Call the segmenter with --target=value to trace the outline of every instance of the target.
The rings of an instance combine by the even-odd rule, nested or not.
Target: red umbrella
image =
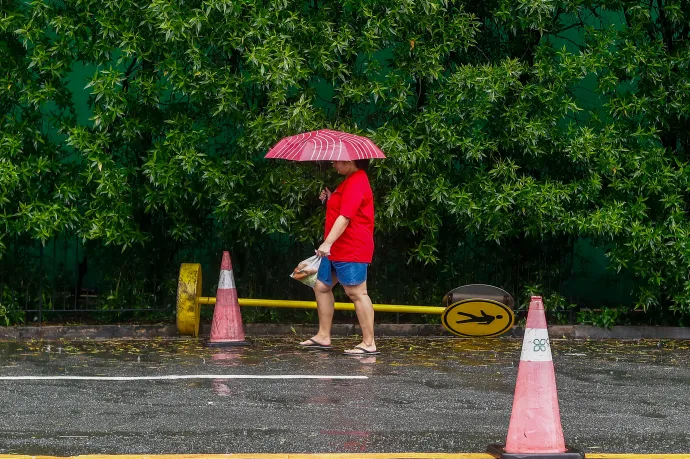
[[[298,161],[351,161],[361,159],[385,158],[383,152],[368,138],[338,131],[324,129],[300,134],[284,138],[267,153],[265,158],[274,158]]]

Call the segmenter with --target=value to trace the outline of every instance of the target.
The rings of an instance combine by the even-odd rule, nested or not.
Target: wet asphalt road
[[[346,357],[337,352],[297,350],[294,339],[254,339],[252,347],[239,349],[208,349],[197,341],[145,341],[0,343],[0,376],[59,375],[139,376],[208,374],[365,376],[369,379],[333,380],[200,379],[163,381],[0,381],[0,452],[38,455],[204,453],[447,452],[483,452],[489,443],[505,442],[522,342],[516,339],[471,340],[459,339],[378,339],[382,356],[363,358]],[[589,453],[690,453],[690,343],[679,341],[569,341],[552,339],[563,428],[567,442]],[[335,341],[336,350],[355,343],[355,338]]]

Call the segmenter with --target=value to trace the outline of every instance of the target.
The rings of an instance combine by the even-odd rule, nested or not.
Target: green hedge
[[[325,167],[262,160],[266,150],[284,136],[327,127],[370,136],[389,156],[372,170],[377,210],[377,260],[371,272],[377,301],[437,304],[443,292],[465,281],[492,282],[522,298],[529,291],[560,294],[581,305],[598,306],[596,292],[577,292],[578,245],[585,241],[606,252],[612,275],[629,278],[630,306],[648,312],[645,320],[680,324],[690,316],[690,258],[688,210],[690,123],[690,4],[686,1],[489,0],[485,1],[401,0],[240,0],[126,0],[24,1],[0,0],[0,209],[3,234],[0,247],[6,261],[23,249],[67,237],[79,238],[102,270],[120,270],[121,277],[168,279],[164,291],[174,290],[175,263],[197,246],[212,254],[229,247],[241,255],[247,292],[278,295],[294,291],[280,283],[297,253],[307,253],[321,238],[323,214],[316,197],[322,184],[333,185],[338,179]],[[278,284],[265,285],[267,271]],[[260,252],[262,262],[250,262]]]

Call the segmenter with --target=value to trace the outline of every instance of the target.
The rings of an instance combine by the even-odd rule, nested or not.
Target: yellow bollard
[[[202,289],[202,278],[201,265],[197,263],[182,263],[178,280],[177,301],[177,327],[179,334],[198,336],[200,321],[200,305],[199,300]]]

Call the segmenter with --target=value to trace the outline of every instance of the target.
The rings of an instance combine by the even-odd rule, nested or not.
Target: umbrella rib
[[[347,137],[351,137],[347,139],[352,145],[357,155],[357,159],[361,159],[365,157],[364,153],[363,152],[364,149],[361,147],[361,143],[363,143],[363,141],[361,137],[349,134],[345,136]]]
[[[280,159],[284,159],[285,155],[286,155],[285,150],[289,148],[290,146],[290,140],[294,137],[289,137],[284,139],[277,145],[279,145],[282,143],[279,150],[274,153],[273,152],[273,157]]]
[[[315,148],[317,147],[317,143],[316,143],[318,140],[318,149],[316,152],[316,160],[319,161],[320,159],[321,153],[323,150],[323,144],[321,136],[317,133],[314,137],[313,141],[314,143]],[[312,160],[314,156],[314,153],[312,153]]]
[[[290,154],[295,147],[295,144],[299,143],[300,138],[304,136],[304,134],[301,134],[289,137],[288,137],[284,146],[279,153],[281,157],[285,159],[289,159]]]
[[[323,136],[327,139],[327,147],[329,147],[332,140],[333,146],[333,148],[327,148],[326,151],[330,151],[330,156],[326,157],[326,152],[324,152],[324,160],[333,160],[333,151],[335,146],[335,142],[338,138],[332,134],[331,131],[324,130]]]
[[[321,141],[325,140],[326,141],[326,145],[325,149],[322,143],[321,147],[321,151],[323,154],[323,159],[325,160],[328,153],[328,147],[331,143],[329,137],[328,139],[328,134],[323,135],[325,136],[320,136]],[[321,156],[320,154],[319,157]]]
[[[333,161],[334,156],[335,152],[336,142],[338,142],[339,138],[335,135],[333,133],[329,132],[329,137],[332,145],[329,149],[329,153],[328,160]]]
[[[270,153],[272,158],[280,158],[280,153],[284,150],[285,146],[287,143],[287,139],[283,139],[275,146],[273,150],[275,150]]]
[[[292,152],[286,155],[286,159],[292,160],[298,158],[300,154],[301,147],[306,143],[311,136],[311,133],[304,133],[291,137],[294,139],[294,143],[292,146]]]
[[[357,159],[362,159],[365,155],[363,154],[363,150],[364,150],[361,146],[362,141],[358,138],[356,136],[352,136],[352,138],[347,140],[350,142],[354,149],[357,156]]]
[[[364,137],[358,137],[357,140],[365,144],[364,149],[365,152],[364,157],[366,157],[366,151],[371,151],[371,158],[385,158],[385,155],[383,155],[379,148],[375,145],[371,139]]]

